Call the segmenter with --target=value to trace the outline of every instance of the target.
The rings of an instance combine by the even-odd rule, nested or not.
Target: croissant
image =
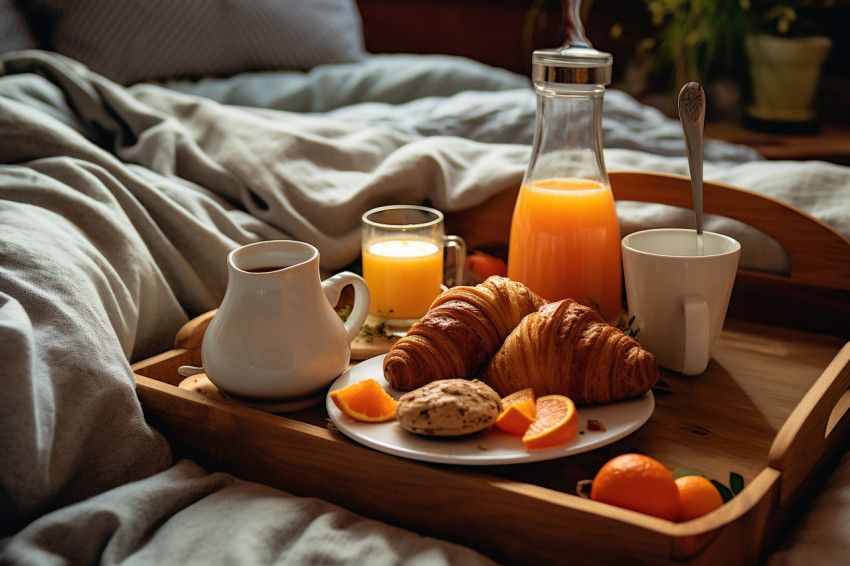
[[[424,317],[415,323],[405,336],[392,347],[382,363],[385,379],[397,390],[410,391],[435,380],[457,378],[474,379],[482,373],[509,333],[528,314],[536,311],[547,302],[523,284],[503,277],[493,276],[475,287],[465,286],[451,288],[436,299]]]
[[[544,305],[538,312],[526,317],[511,333],[489,364],[481,379],[503,396],[524,388],[533,388],[536,395],[559,394],[569,397],[577,404],[605,403],[642,395],[659,380],[658,364],[653,354],[641,348],[638,342],[615,327],[608,325],[596,311],[569,299]]]

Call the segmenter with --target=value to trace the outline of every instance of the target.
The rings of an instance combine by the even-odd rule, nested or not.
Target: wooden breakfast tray
[[[566,557],[576,563],[626,562],[715,564],[752,563],[777,543],[777,538],[843,449],[842,438],[850,438],[850,345],[840,338],[734,320],[728,321],[709,369],[699,377],[686,377],[662,370],[662,384],[655,389],[656,407],[651,419],[633,435],[593,452],[540,463],[475,468],[423,463],[387,455],[362,446],[329,427],[324,407],[278,416],[233,403],[210,394],[178,388],[180,364],[199,365],[201,338],[211,316],[207,315],[188,323],[177,336],[174,349],[134,365],[138,394],[149,422],[172,441],[176,453],[194,458],[205,465],[302,495],[319,497],[385,522],[470,546],[502,563],[549,563]],[[694,469],[727,485],[730,471],[744,476],[745,490],[719,510],[695,520],[677,524],[595,502],[575,495],[577,481],[591,478],[605,461],[617,454],[636,451],[651,455],[670,467]]]
[[[134,365],[138,394],[149,422],[169,438],[177,454],[188,456],[208,466],[301,495],[321,497],[369,517],[472,547],[502,563],[626,563],[751,564],[767,555],[850,442],[850,336],[846,324],[850,311],[850,241],[819,221],[774,199],[716,183],[704,183],[704,212],[737,219],[772,237],[787,251],[792,269],[784,276],[739,269],[727,322],[711,365],[702,376],[688,377],[662,370],[662,382],[654,389],[656,406],[650,420],[634,434],[594,451],[549,461],[508,466],[472,467],[422,463],[365,448],[329,427],[324,406],[280,417],[223,400],[209,384],[198,391],[180,389],[179,365],[200,365],[200,346],[211,312],[190,322],[177,335],[174,349]],[[576,496],[577,482],[592,478],[607,459],[625,452],[643,452],[672,468],[689,468],[726,484],[732,471],[744,477],[745,487],[733,500],[707,515],[685,523],[672,523]],[[471,249],[507,235],[515,194],[507,191],[475,208],[447,215],[447,229],[464,237]],[[621,171],[609,175],[616,199],[689,207],[691,188],[687,177]]]

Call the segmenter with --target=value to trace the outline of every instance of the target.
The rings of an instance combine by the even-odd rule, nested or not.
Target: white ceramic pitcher
[[[362,278],[352,272],[342,272],[324,281],[320,281],[318,249],[306,243],[280,240],[255,243],[233,250],[227,257],[229,272],[227,288],[222,303],[205,333],[202,345],[202,360],[207,377],[225,394],[262,402],[284,401],[302,407],[322,401],[325,388],[346,369],[350,360],[350,346],[368,315],[370,299],[368,286]],[[332,306],[336,304],[344,287],[349,284],[354,286],[355,298],[350,316],[344,324]]]

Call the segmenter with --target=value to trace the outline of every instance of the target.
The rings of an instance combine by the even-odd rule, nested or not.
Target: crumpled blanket
[[[529,153],[528,140],[497,144],[477,127],[466,137],[456,121],[444,120],[456,130],[440,131],[438,117],[474,105],[489,119],[469,119],[469,125],[519,121],[517,133],[527,127],[529,92],[507,78],[493,93],[478,93],[476,105],[463,92],[433,92],[425,102],[410,96],[393,104],[419,106],[418,120],[396,123],[366,120],[366,108],[379,114],[384,101],[349,100],[326,111],[305,113],[227,104],[166,85],[117,86],[68,58],[32,50],[0,57],[0,468],[0,538],[0,563],[79,562],[89,561],[149,563],[171,561],[207,563],[251,556],[258,562],[487,563],[473,551],[358,518],[325,503],[295,499],[276,491],[220,474],[208,474],[190,462],[174,462],[166,440],[145,423],[128,363],[167,350],[182,323],[219,305],[226,283],[225,254],[236,246],[263,239],[297,238],[318,246],[325,270],[337,270],[359,254],[359,216],[370,207],[391,202],[428,202],[450,211],[471,207],[520,182]],[[766,166],[747,151],[717,144],[718,161],[707,164],[705,177],[758,190],[782,192],[850,234],[840,202],[848,202],[849,169],[817,163]],[[685,154],[671,149],[654,154],[635,149],[642,134],[659,146],[672,144],[675,128],[651,114],[616,133],[624,140],[606,148],[608,167],[687,172]],[[614,95],[619,110],[635,118],[641,110],[625,97]],[[339,540],[317,549],[310,540]],[[798,193],[819,190],[820,200]]]
[[[145,423],[128,363],[168,349],[175,333],[189,318],[218,306],[226,284],[225,255],[237,245],[268,238],[309,237],[311,229],[295,210],[288,213],[303,224],[286,231],[249,214],[238,199],[252,181],[264,178],[272,160],[258,173],[230,159],[241,153],[249,164],[260,165],[239,134],[232,135],[232,153],[196,130],[161,110],[139,101],[124,89],[59,56],[32,52],[2,59],[0,165],[0,381],[4,392],[0,399],[0,527],[3,535],[11,535],[47,513],[44,520],[30,525],[34,535],[3,540],[3,557],[14,563],[37,562],[47,538],[58,542],[49,552],[76,564],[77,552],[96,551],[130,530],[140,546],[159,545],[148,539],[168,511],[157,507],[169,503],[182,488],[197,490],[196,481],[214,486],[197,471],[176,484],[168,442]],[[441,555],[451,547],[432,542],[433,551],[419,548],[423,536],[375,529],[374,544],[397,539],[383,556],[387,563]],[[286,130],[304,126],[293,114],[291,123],[269,128],[268,120],[245,114],[244,136],[255,135],[254,126],[287,136]],[[116,508],[126,508],[136,521],[114,531],[126,519],[107,516]],[[325,536],[343,528],[318,521],[307,526]],[[221,523],[207,517],[204,529],[225,528],[231,519],[219,513]],[[342,530],[341,540],[356,549],[361,534]],[[193,110],[181,99],[174,104],[190,114],[204,112],[202,100]],[[215,161],[191,136],[196,135],[227,164]],[[109,490],[135,481],[137,493]],[[478,561],[470,550],[451,551]],[[269,528],[272,515],[253,528]],[[272,190],[258,181],[258,195]],[[163,546],[146,557],[176,549]],[[115,560],[135,549],[116,550]],[[303,556],[282,546],[285,556]],[[88,499],[107,491],[106,499]],[[213,129],[217,117],[206,115]],[[273,161],[285,161],[284,150]],[[189,494],[181,501],[193,507]],[[240,127],[236,117],[228,124]]]
[[[361,564],[393,566],[400,563],[425,566],[437,564],[490,565],[492,561],[464,547],[417,535],[389,525],[368,519],[316,498],[296,497],[258,483],[247,482],[224,473],[208,473],[189,460],[181,460],[167,470],[141,481],[130,483],[45,516],[25,528],[0,551],[0,562],[12,564],[46,564],[50,563],[147,565],[152,564]]]

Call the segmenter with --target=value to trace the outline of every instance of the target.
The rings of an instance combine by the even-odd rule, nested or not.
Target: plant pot
[[[748,35],[746,39],[747,54],[749,58],[752,94],[752,103],[747,108],[747,115],[757,121],[802,125],[816,123],[817,113],[813,103],[820,81],[822,66],[831,48],[831,40],[826,37],[785,38],[766,35]]]

